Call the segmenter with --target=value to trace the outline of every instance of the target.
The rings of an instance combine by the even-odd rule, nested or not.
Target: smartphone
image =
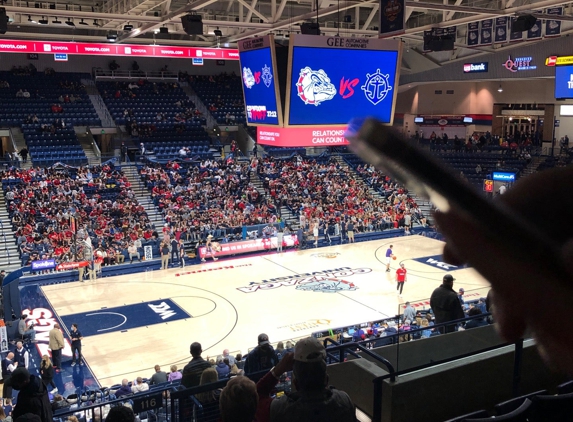
[[[373,118],[351,120],[345,135],[350,142],[349,148],[366,162],[387,173],[418,195],[430,200],[439,211],[446,213],[452,209],[461,212],[475,222],[492,240],[499,244],[515,258],[525,262],[530,262],[532,257],[541,256],[550,261],[543,263],[557,276],[569,279],[562,260],[559,246],[532,223],[522,218],[499,201],[489,200],[476,188],[458,176],[453,169],[439,162],[434,156],[414,145],[393,128],[388,126]]]

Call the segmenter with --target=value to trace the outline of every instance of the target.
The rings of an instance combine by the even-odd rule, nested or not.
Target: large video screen
[[[246,110],[248,124],[255,125],[259,124],[270,125],[278,125],[282,123],[282,119],[281,112],[278,100],[277,87],[276,69],[273,51],[274,45],[271,37],[243,40],[240,45],[239,56],[241,68],[241,74]]]
[[[573,98],[573,66],[555,66],[555,98],[560,99],[568,99]]]
[[[291,60],[291,76],[288,95],[289,113],[286,117],[288,125],[330,125],[345,124],[354,117],[365,116],[373,116],[386,123],[391,123],[397,82],[396,75],[399,55],[398,51],[365,49],[325,48],[293,46]]]

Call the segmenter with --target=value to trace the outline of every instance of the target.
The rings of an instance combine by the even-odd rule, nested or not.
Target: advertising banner
[[[89,263],[88,261],[82,261],[78,262],[68,262],[62,263],[57,265],[56,269],[59,270],[71,270],[76,269],[80,267],[86,267],[90,264]]]
[[[555,99],[568,99],[573,98],[573,65],[568,66],[559,66],[555,67]]]
[[[271,238],[247,240],[243,241],[227,243],[219,243],[220,250],[216,250],[215,247],[213,252],[207,252],[205,246],[199,248],[199,254],[200,258],[207,258],[224,256],[240,254],[268,250],[272,250],[277,248],[277,240],[276,236]],[[283,247],[290,247],[295,246],[298,242],[296,235],[287,235],[283,237]]]
[[[507,17],[497,17],[495,20],[495,35],[494,42],[497,43],[503,43],[507,41],[508,29],[507,27],[508,19]]]
[[[180,47],[155,45],[151,46],[139,45],[122,45],[88,43],[64,42],[28,41],[17,40],[0,40],[0,53],[54,54],[59,53],[74,55],[134,56],[166,58],[189,58],[198,57],[206,59],[215,59],[238,60],[240,55],[236,49],[226,49],[191,47]]]
[[[257,131],[258,144],[282,147],[313,147],[342,146],[350,144],[344,135],[347,126],[310,127],[290,128],[258,126]]]
[[[0,351],[1,353],[5,353],[9,351],[8,342],[8,337],[7,330],[5,325],[4,320],[0,320]]]
[[[56,260],[54,259],[50,259],[46,260],[32,261],[31,265],[32,269],[32,271],[38,271],[52,269],[56,267]]]

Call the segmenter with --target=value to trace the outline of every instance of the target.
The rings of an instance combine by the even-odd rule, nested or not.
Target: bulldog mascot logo
[[[250,89],[251,87],[255,85],[255,79],[252,72],[250,68],[244,67],[243,70],[243,81],[246,87]]]
[[[332,84],[326,73],[322,69],[315,71],[308,67],[304,67],[300,72],[296,86],[298,95],[305,104],[312,104],[316,106],[325,101],[331,100],[337,93],[336,87]]]

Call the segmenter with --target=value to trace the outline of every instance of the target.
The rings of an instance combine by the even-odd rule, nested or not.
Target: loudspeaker
[[[302,23],[300,26],[301,32],[302,34],[313,35],[320,35],[320,28],[318,23]]]
[[[520,16],[512,23],[511,30],[512,33],[527,31],[531,29],[535,25],[537,18],[531,15],[524,15]]]
[[[202,17],[199,15],[186,15],[181,17],[181,21],[183,26],[184,31],[189,35],[203,35],[203,28]]]
[[[435,52],[440,51],[449,51],[454,49],[454,37],[449,35],[441,36],[434,36],[430,35],[424,37],[424,51],[433,51]]]
[[[4,34],[8,31],[7,30],[8,17],[7,17],[5,8],[0,8],[0,34]]]

